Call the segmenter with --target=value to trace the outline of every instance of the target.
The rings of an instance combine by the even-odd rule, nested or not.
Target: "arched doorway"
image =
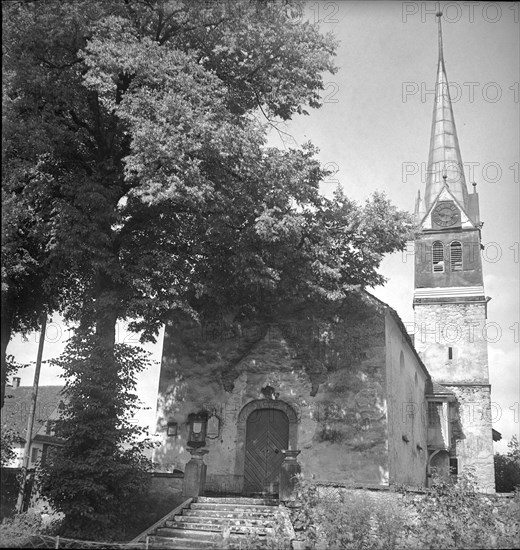
[[[437,450],[432,453],[429,458],[429,470],[430,474],[435,473],[439,478],[448,479],[450,478],[450,460],[449,453],[445,450]]]
[[[245,461],[244,470],[244,492],[249,493],[268,493],[273,494],[278,493],[278,476],[284,457],[282,450],[288,449],[289,437],[289,419],[283,411],[271,408],[254,410],[247,418],[246,429]]]
[[[237,473],[243,477],[243,494],[261,493],[266,494],[278,494],[278,477],[284,458],[283,450],[297,448],[297,416],[293,408],[283,401],[264,399],[250,402],[241,411],[238,418],[237,463]]]

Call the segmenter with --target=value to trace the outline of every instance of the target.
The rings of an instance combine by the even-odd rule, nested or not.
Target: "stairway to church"
[[[148,548],[169,548],[178,550],[231,548],[235,549],[251,547],[261,548],[264,541],[266,548],[282,531],[287,534],[288,539],[292,538],[292,527],[284,508],[277,499],[268,498],[226,497],[196,497],[188,508],[183,509],[181,514],[168,519],[148,537]]]

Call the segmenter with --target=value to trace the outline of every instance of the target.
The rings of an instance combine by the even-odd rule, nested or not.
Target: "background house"
[[[1,426],[3,437],[9,431],[15,436],[12,442],[14,457],[1,467],[1,495],[0,514],[1,518],[11,515],[14,511],[19,489],[19,474],[23,465],[23,455],[26,438],[27,423],[31,407],[32,386],[20,386],[20,377],[14,377],[11,385],[7,385],[4,406],[1,410]],[[53,421],[59,417],[59,407],[62,400],[62,394],[63,386],[39,386],[34,421],[29,452],[29,472],[34,471],[37,465],[44,463],[49,450],[53,447],[60,445],[60,441],[54,436]],[[28,476],[25,505],[27,506],[31,497],[33,475]]]
[[[50,446],[59,445],[59,440],[55,437],[53,429],[53,421],[58,418],[60,403],[62,399],[61,393],[64,386],[39,386],[34,422],[31,438],[29,468],[34,468],[38,462],[44,460]],[[32,386],[19,386],[20,378],[15,377],[11,386],[6,387],[5,404],[1,411],[1,421],[2,431],[11,430],[15,435],[13,450],[16,456],[5,466],[9,468],[21,468],[22,464],[28,418],[31,405]]]

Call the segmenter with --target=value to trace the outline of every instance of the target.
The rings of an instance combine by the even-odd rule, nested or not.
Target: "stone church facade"
[[[175,329],[167,331],[164,345],[159,407],[159,428],[165,434],[173,428],[176,435],[166,437],[156,459],[172,468],[183,469],[190,458],[187,448],[195,443],[190,424],[190,415],[198,415],[204,425],[207,472],[206,488],[217,492],[240,493],[258,493],[276,490],[279,469],[284,459],[284,450],[299,450],[298,460],[303,471],[314,475],[316,480],[379,485],[393,483],[425,484],[427,458],[427,432],[424,419],[424,396],[432,382],[397,314],[382,302],[367,294],[360,297],[352,297],[333,312],[316,305],[288,313],[272,324],[220,322],[201,329],[188,319],[178,320]]]
[[[153,458],[163,472],[184,471],[185,481],[196,471],[206,493],[247,494],[278,494],[280,476],[287,464],[298,462],[303,474],[321,482],[368,486],[399,484],[427,486],[434,468],[444,475],[456,476],[465,466],[474,468],[481,490],[494,492],[494,477],[487,347],[483,332],[487,311],[480,254],[480,223],[477,193],[467,193],[445,70],[439,21],[439,61],[425,199],[417,198],[415,214],[422,233],[416,242],[414,304],[416,332],[413,342],[396,312],[367,292],[353,295],[335,307],[314,303],[280,312],[276,321],[268,324],[258,319],[237,320],[225,314],[201,325],[179,314],[165,332],[158,401],[158,430],[163,439]]]

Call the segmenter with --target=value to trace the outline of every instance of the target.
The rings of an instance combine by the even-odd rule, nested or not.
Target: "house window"
[[[439,241],[435,241],[432,246],[432,262],[433,272],[444,272],[444,247],[443,243]]]
[[[461,242],[457,241],[453,241],[450,245],[450,268],[452,272],[458,271],[462,271],[463,269],[462,246]]]
[[[436,402],[428,402],[428,426],[433,427],[438,426],[440,421],[439,408],[440,403]]]
[[[38,461],[41,451],[42,450],[36,447],[33,447],[31,451],[31,463],[34,464]]]
[[[458,459],[454,457],[450,457],[449,461],[450,473],[451,475],[456,476],[458,475]]]
[[[453,349],[452,347],[448,347],[448,359],[451,360],[453,359]]]

